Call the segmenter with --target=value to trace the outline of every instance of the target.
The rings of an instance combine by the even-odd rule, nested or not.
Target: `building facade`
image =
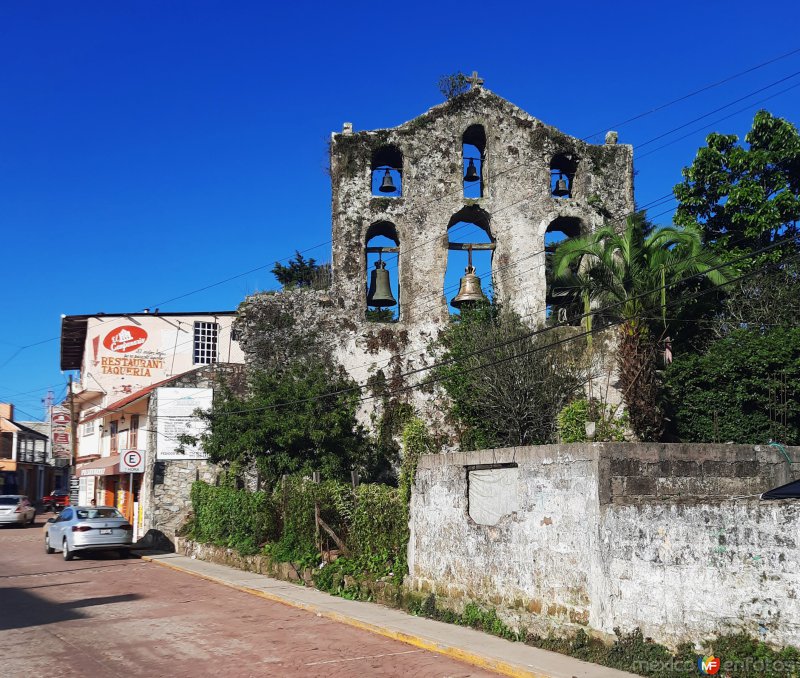
[[[44,495],[57,487],[63,486],[62,468],[52,457],[50,441],[50,422],[18,421],[14,419],[14,406],[9,403],[0,403],[0,494],[24,494],[34,503],[39,502]]]
[[[85,503],[95,500],[98,504],[117,506],[138,528],[142,528],[143,498],[147,493],[142,483],[145,467],[141,465],[141,472],[127,473],[125,463],[140,456],[144,464],[155,464],[156,449],[148,449],[149,431],[158,429],[159,423],[148,411],[149,400],[155,391],[166,386],[180,375],[225,363],[243,363],[243,355],[233,328],[235,312],[168,313],[148,313],[66,316],[62,319],[61,366],[62,370],[80,370],[80,376],[66,402],[74,414],[75,452],[74,501]],[[175,428],[171,434],[180,435]]]

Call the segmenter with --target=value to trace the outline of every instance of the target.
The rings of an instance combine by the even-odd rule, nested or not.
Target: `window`
[[[96,429],[96,421],[94,418],[93,420],[86,422],[82,425],[82,432],[83,436],[90,436],[94,434]]]
[[[554,281],[552,262],[553,255],[559,244],[567,239],[578,237],[585,231],[579,219],[568,217],[558,217],[547,228],[544,236],[546,292],[546,320],[551,324],[562,324],[579,325],[584,312],[582,300],[575,294],[577,287],[575,283],[568,280]],[[577,275],[578,270],[577,266],[573,266],[571,270],[572,275]]]
[[[110,451],[112,454],[118,452],[118,427],[119,423],[118,420],[111,421],[109,426],[110,436]]]
[[[552,157],[550,168],[550,189],[552,197],[561,198],[569,198],[573,197],[573,183],[577,169],[577,163],[571,156],[560,154]]]
[[[217,350],[219,326],[216,322],[203,322],[199,321],[194,323],[194,349],[193,360],[194,364],[209,364],[217,362]]]
[[[468,514],[476,524],[492,526],[497,525],[503,518],[511,515],[520,509],[520,503],[518,495],[519,470],[516,464],[502,464],[467,468],[468,498]]]
[[[400,296],[399,281],[399,239],[395,225],[389,222],[382,221],[371,225],[366,233],[367,295],[367,303],[366,320],[374,322],[393,322],[399,318],[399,307],[398,300]]]
[[[139,414],[131,415],[130,427],[129,432],[129,447],[132,449],[137,449],[138,444]]]
[[[462,308],[488,301],[487,292],[492,296],[492,264],[494,244],[490,231],[489,213],[475,206],[463,208],[451,218],[448,225],[447,264],[443,286],[444,294],[457,314]]]
[[[378,148],[373,154],[371,165],[371,193],[377,197],[398,197],[402,196],[403,168],[403,155],[397,147],[389,145]]]
[[[463,194],[465,198],[471,198],[476,199],[484,196],[484,162],[486,146],[486,134],[482,125],[475,124],[466,129],[462,137],[462,160]]]

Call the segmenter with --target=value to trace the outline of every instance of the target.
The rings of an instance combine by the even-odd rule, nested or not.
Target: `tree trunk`
[[[659,404],[659,385],[655,365],[656,350],[647,327],[634,320],[625,322],[620,329],[620,341],[617,357],[620,379],[620,385],[623,396],[628,408],[631,426],[635,434],[643,441],[657,441],[662,438],[664,427],[664,414]]]

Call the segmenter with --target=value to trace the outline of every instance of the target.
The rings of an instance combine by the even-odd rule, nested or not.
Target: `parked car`
[[[132,544],[133,527],[116,508],[107,506],[66,506],[57,518],[49,518],[44,528],[45,551],[49,554],[60,551],[66,561],[72,560],[75,554],[80,551],[117,550],[123,558],[127,555]]]
[[[45,511],[57,511],[69,504],[69,492],[66,490],[54,490],[51,494],[42,498],[42,503]]]
[[[22,495],[0,495],[0,524],[14,524],[21,527],[33,524],[35,520],[36,510],[27,497]]]

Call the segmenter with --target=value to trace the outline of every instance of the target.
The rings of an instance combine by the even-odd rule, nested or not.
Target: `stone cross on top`
[[[471,77],[466,77],[466,81],[470,84],[472,89],[482,86],[484,84],[484,80],[481,78],[479,78],[477,71],[473,71]]]

